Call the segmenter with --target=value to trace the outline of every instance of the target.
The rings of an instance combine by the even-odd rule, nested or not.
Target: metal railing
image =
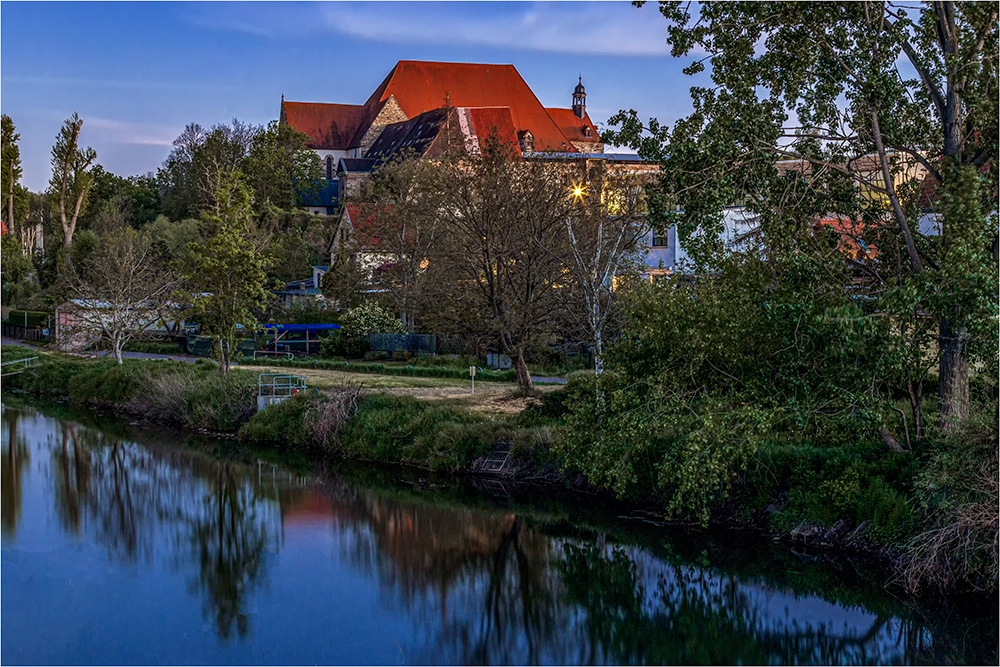
[[[382,351],[386,352],[405,351],[417,354],[434,354],[436,350],[436,339],[435,335],[411,334],[372,333],[368,335],[367,339],[373,351]]]
[[[258,397],[274,397],[287,398],[307,388],[305,376],[285,374],[263,373],[259,374],[258,385]]]
[[[37,362],[41,360],[37,355],[33,357],[23,358],[20,359],[7,361],[0,363],[0,376],[7,376],[23,372],[32,366],[32,362]],[[23,367],[18,367],[17,364],[23,364]]]

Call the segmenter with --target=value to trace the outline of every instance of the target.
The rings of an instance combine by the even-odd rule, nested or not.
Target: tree
[[[593,346],[595,372],[600,375],[603,371],[604,333],[610,317],[617,311],[616,287],[636,276],[642,259],[640,243],[649,232],[642,183],[624,173],[615,173],[605,168],[577,184],[572,191],[572,204],[565,223],[568,236],[568,267],[574,278],[571,294],[573,303],[569,310]]]
[[[175,318],[181,309],[176,302],[175,293],[179,285],[179,278],[157,251],[152,238],[126,225],[115,230],[103,239],[94,254],[80,271],[84,278],[76,277],[72,284],[77,307],[74,311],[74,328],[99,336],[111,345],[117,363],[122,365],[122,349],[128,341],[164,321]]]
[[[365,201],[374,212],[360,231],[371,246],[370,250],[379,256],[381,262],[373,271],[373,285],[389,294],[396,307],[399,318],[410,332],[414,331],[418,305],[423,301],[428,277],[427,268],[441,229],[442,170],[429,160],[409,159],[405,156],[396,159],[379,169]]]
[[[10,116],[3,115],[1,121],[0,136],[2,136],[2,150],[0,150],[0,211],[11,233],[29,250],[23,231],[28,207],[28,191],[20,185],[22,170],[18,142],[20,137]]]
[[[74,113],[63,125],[53,147],[51,162],[53,170],[50,186],[58,199],[58,207],[63,235],[63,247],[68,250],[72,245],[73,237],[78,219],[85,206],[89,190],[95,179],[90,168],[98,156],[93,148],[79,149],[79,137],[84,122]]]
[[[260,127],[234,120],[231,125],[217,125],[207,131],[197,124],[189,124],[173,143],[175,147],[158,172],[157,178],[163,202],[163,212],[172,219],[194,218],[207,208],[218,209],[217,193],[221,187],[224,174],[242,167]]]
[[[881,253],[899,248],[906,260],[897,276],[872,275],[895,314],[927,312],[938,320],[939,417],[944,427],[969,413],[969,354],[995,357],[996,269],[998,240],[996,218],[998,146],[997,7],[987,3],[932,2],[915,9],[888,2],[838,3],[706,3],[692,13],[690,3],[661,2],[674,57],[706,52],[685,70],[692,75],[703,70],[710,59],[712,88],[693,87],[694,114],[676,124],[667,142],[645,141],[646,156],[665,159],[664,189],[669,188],[685,212],[679,228],[683,238],[710,237],[718,225],[720,208],[741,202],[762,215],[788,203],[775,160],[793,159],[800,178],[829,184],[834,175],[870,195],[866,201],[850,201],[842,188],[811,188],[801,194],[812,199],[819,214],[839,214],[877,229]],[[939,240],[921,233],[917,201],[926,181],[933,187],[935,210],[944,232]],[[613,119],[622,129],[605,139],[638,145],[647,129],[664,138],[658,123],[644,127],[633,112]]]
[[[298,204],[298,191],[316,186],[323,178],[320,160],[316,153],[307,147],[308,135],[297,131],[289,125],[274,121],[254,134],[249,151],[244,162],[243,169],[253,193],[254,208],[259,213],[270,206],[281,209],[292,209]]]
[[[484,338],[514,360],[519,384],[523,393],[533,389],[525,358],[526,351],[550,336],[560,302],[558,287],[565,278],[563,263],[569,198],[563,175],[557,168],[544,162],[524,160],[494,133],[484,141],[482,150],[459,161],[442,164],[445,187],[441,208],[441,225],[434,255],[430,258],[428,283],[435,289],[428,295],[439,306],[427,315],[437,323],[436,329],[476,335]]]
[[[250,223],[252,218],[249,192],[238,171],[226,170],[220,176],[220,186],[216,194],[217,205],[202,215],[212,232],[204,243],[190,246],[195,266],[190,279],[199,295],[194,299],[193,309],[200,322],[202,334],[215,340],[216,349],[221,361],[220,369],[223,374],[228,374],[233,350],[239,337],[255,335],[258,322],[257,313],[261,311],[271,296],[267,289],[266,268],[270,260],[260,247],[255,245]]]
[[[367,273],[360,264],[350,245],[341,245],[331,258],[331,264],[328,272],[322,276],[321,285],[323,296],[338,308],[349,308],[358,304],[368,283]]]

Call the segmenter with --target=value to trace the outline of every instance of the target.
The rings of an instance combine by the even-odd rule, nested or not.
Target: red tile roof
[[[512,65],[403,61],[398,63],[365,104],[365,117],[355,134],[352,144],[356,145],[391,95],[409,118],[448,105],[455,107],[509,107],[514,127],[519,131],[529,129],[534,137],[536,150],[543,151],[574,152],[573,146]]]
[[[572,109],[560,108],[546,108],[547,113],[559,127],[563,134],[574,143],[583,142],[599,142],[600,140],[597,128],[586,113],[583,119],[578,118]],[[591,136],[587,137],[583,130],[584,126],[589,126],[591,129]]]
[[[282,119],[295,129],[308,135],[311,140],[306,146],[313,149],[338,149],[343,150],[349,148],[352,140],[364,116],[366,107],[357,105],[292,102],[282,102]]]
[[[517,148],[518,153],[520,153],[518,138],[510,107],[486,107],[468,109],[473,121],[473,125],[481,147],[485,147],[484,143],[494,130],[497,134],[501,141],[510,143]]]

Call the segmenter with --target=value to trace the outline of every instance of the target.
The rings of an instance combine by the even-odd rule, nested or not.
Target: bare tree
[[[531,391],[532,383],[525,360],[525,351],[550,336],[561,299],[557,288],[565,279],[562,245],[566,243],[565,227],[569,201],[563,170],[541,161],[526,161],[494,134],[484,142],[483,150],[460,161],[444,164],[445,189],[436,252],[430,261],[432,297],[437,307],[427,314],[435,321],[439,330],[476,334],[491,342],[514,360],[521,391]]]
[[[58,196],[58,204],[63,235],[63,243],[66,250],[71,247],[77,221],[85,204],[86,198],[94,179],[90,169],[97,157],[96,151],[90,147],[80,150],[79,145],[79,137],[84,121],[76,113],[65,121],[53,147],[51,162],[54,171],[50,182],[53,192]]]
[[[111,344],[117,363],[122,364],[122,349],[127,342],[161,322],[178,316],[180,308],[173,300],[173,294],[179,285],[179,279],[158,254],[151,238],[129,227],[122,227],[106,237],[82,273],[84,277],[74,278],[75,306],[73,310],[73,328],[103,339]]]
[[[574,279],[568,311],[585,332],[594,350],[594,367],[597,375],[603,371],[604,331],[615,310],[615,291],[620,281],[636,276],[641,261],[642,241],[650,231],[646,214],[642,182],[634,176],[602,166],[573,186],[570,195],[572,202],[565,224],[568,237],[568,265]]]
[[[403,158],[395,160],[380,169],[366,199],[371,203],[372,215],[359,223],[364,228],[355,231],[364,239],[369,250],[377,255],[380,261],[373,271],[373,284],[386,292],[394,303],[400,319],[410,332],[414,331],[417,306],[426,288],[428,260],[441,229],[440,210],[442,191],[442,169],[429,161]]]

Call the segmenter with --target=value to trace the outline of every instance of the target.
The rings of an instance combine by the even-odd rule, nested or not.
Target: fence
[[[18,340],[22,340],[34,342],[48,342],[51,340],[48,329],[28,328],[7,323],[2,323],[2,336],[7,337],[14,338]]]
[[[391,353],[397,351],[405,351],[415,354],[434,355],[436,350],[436,339],[435,335],[411,334],[392,334],[377,333],[366,336],[373,351],[382,351]]]

